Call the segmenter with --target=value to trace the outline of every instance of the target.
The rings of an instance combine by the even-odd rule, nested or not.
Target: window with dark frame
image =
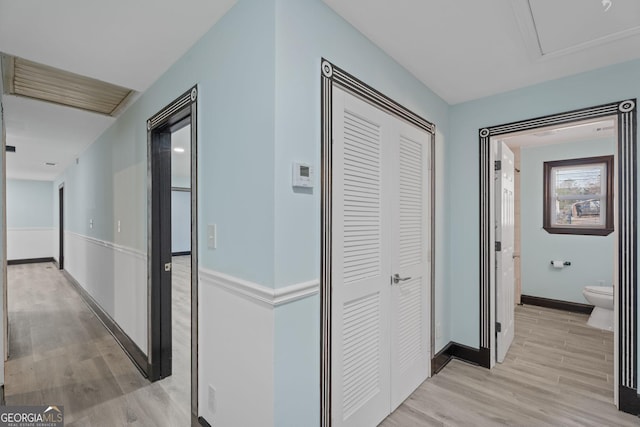
[[[555,234],[597,235],[604,236],[613,233],[613,155],[604,156],[544,162],[544,176],[543,227],[547,232]]]

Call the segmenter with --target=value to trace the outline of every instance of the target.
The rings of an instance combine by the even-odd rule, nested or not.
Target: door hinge
[[[496,322],[495,327],[496,327],[496,331],[497,333],[501,333],[502,331],[501,324],[500,322]]]
[[[494,164],[494,170],[496,171],[500,171],[501,169],[501,160],[496,160]]]
[[[495,251],[502,251],[501,244],[501,242],[500,241],[496,241],[495,244]]]

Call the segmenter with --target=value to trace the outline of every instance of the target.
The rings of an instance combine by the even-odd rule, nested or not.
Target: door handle
[[[402,281],[406,281],[411,279],[411,277],[409,277],[401,278],[399,274],[397,272],[391,279],[393,284],[396,284]]]

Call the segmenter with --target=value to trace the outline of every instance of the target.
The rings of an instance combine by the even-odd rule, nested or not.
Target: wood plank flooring
[[[5,366],[5,392],[7,405],[64,405],[66,426],[189,426],[191,422],[190,410],[190,257],[174,257],[173,297],[173,376],[151,384],[142,376],[105,328],[84,303],[72,286],[52,263],[8,266],[8,292],[10,339],[10,357]]]
[[[8,405],[64,404],[66,426],[189,426],[190,376],[189,257],[175,257],[174,262],[173,322],[174,350],[174,375],[154,384],[144,379],[104,327],[82,301],[73,288],[53,264],[9,265],[9,313],[11,358],[5,365],[5,392]],[[519,306],[516,310],[516,336],[505,362],[491,371],[454,360],[439,374],[428,380],[382,423],[383,427],[437,426],[560,426],[639,426],[640,418],[619,412],[613,405],[613,338],[611,333],[597,330],[586,326],[587,316],[531,306]]]
[[[423,383],[399,408],[382,422],[382,427],[444,426],[640,426],[640,418],[618,411],[613,404],[613,334],[586,326],[587,315],[572,313],[532,306],[517,306],[515,338],[504,363],[489,371],[454,359],[438,374]]]

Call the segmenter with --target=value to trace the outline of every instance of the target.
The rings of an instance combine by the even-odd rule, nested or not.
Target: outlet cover
[[[208,390],[208,405],[209,409],[212,414],[215,414],[216,410],[216,389],[211,385],[209,385]]]

